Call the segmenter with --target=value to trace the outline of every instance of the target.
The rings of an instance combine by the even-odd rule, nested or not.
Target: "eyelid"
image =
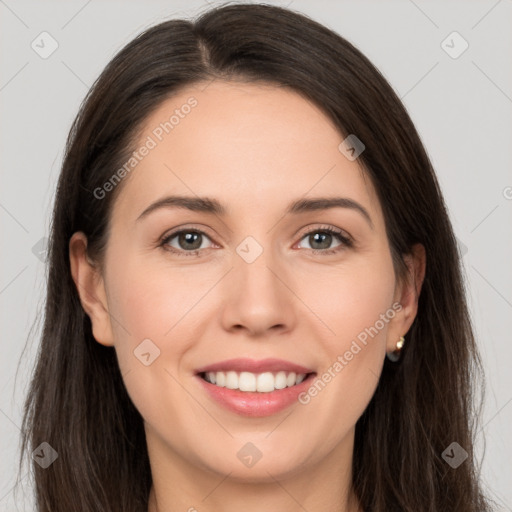
[[[209,237],[213,236],[207,233],[207,228],[199,227],[203,225],[191,224],[185,224],[176,227],[165,233],[160,239],[168,238],[170,236],[178,234],[183,231],[195,231],[206,235]]]
[[[319,226],[307,227],[302,231],[300,233],[300,239],[304,238],[304,236],[317,232],[330,232],[335,234],[340,235],[349,240],[354,241],[349,233],[342,229],[331,225],[321,225]]]

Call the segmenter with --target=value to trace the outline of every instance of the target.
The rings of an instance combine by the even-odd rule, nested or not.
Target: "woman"
[[[48,295],[41,348],[26,405],[24,447],[32,453],[38,511],[270,510],[387,511],[489,511],[478,481],[472,445],[474,370],[480,368],[465,297],[456,242],[434,171],[416,131],[400,100],[374,66],[346,40],[310,19],[286,9],[264,5],[231,5],[210,10],[196,21],[171,20],[152,27],[126,46],[108,65],[87,96],[71,130],[57,192],[49,249]]]

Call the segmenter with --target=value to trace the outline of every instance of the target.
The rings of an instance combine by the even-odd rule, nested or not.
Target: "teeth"
[[[268,372],[257,374],[249,372],[242,372],[229,371],[225,372],[207,372],[204,376],[205,380],[220,387],[225,387],[229,389],[236,389],[247,392],[270,392],[299,384],[305,379],[306,374],[297,374],[294,372],[288,372],[280,371],[276,373]]]

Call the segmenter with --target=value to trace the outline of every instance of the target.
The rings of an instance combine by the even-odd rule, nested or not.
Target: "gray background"
[[[484,453],[482,478],[504,510],[512,511],[511,443],[512,405],[511,337],[512,319],[512,115],[512,0],[448,1],[405,0],[393,1],[322,1],[289,0],[273,2],[303,12],[341,34],[363,51],[384,74],[407,106],[436,169],[464,257],[470,306],[486,370],[487,386],[482,425],[477,437],[479,452]],[[26,468],[16,496],[14,492],[22,403],[42,324],[35,319],[41,313],[45,289],[44,237],[48,235],[50,215],[66,137],[72,121],[87,90],[113,55],[143,29],[171,17],[190,17],[209,8],[207,1],[87,1],[47,2],[0,0],[1,73],[0,78],[1,160],[0,223],[2,237],[0,279],[1,350],[0,369],[0,511],[33,510]],[[440,44],[455,30],[469,43],[468,49],[457,58],[450,57]],[[30,45],[45,30],[59,43],[56,51],[44,60]],[[461,41],[447,39],[454,52],[461,48]]]

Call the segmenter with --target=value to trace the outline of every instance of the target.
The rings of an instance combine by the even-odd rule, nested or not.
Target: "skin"
[[[293,91],[267,85],[217,81],[206,87],[200,83],[167,100],[146,120],[139,147],[159,124],[194,95],[198,103],[125,179],[113,210],[103,273],[86,256],[86,236],[75,232],[69,243],[72,274],[85,311],[90,316],[96,341],[115,348],[128,393],[144,420],[153,479],[148,512],[180,510],[221,511],[360,511],[351,489],[351,469],[355,424],[373,396],[387,351],[393,351],[400,336],[406,334],[414,319],[425,270],[425,249],[419,244],[406,259],[410,273],[402,285],[394,273],[381,207],[369,178],[364,175],[357,160],[351,162],[337,148],[344,138],[322,111]],[[207,396],[193,373],[200,366],[235,357],[263,358],[276,357],[304,365],[320,375],[348,350],[358,334],[371,326],[398,301],[403,307],[306,406],[298,403],[274,415],[262,418],[246,418],[223,408]],[[138,215],[154,201],[170,194],[216,198],[229,209],[225,216],[165,207],[136,222]],[[341,208],[284,215],[288,203],[299,198],[346,196],[366,207],[374,228],[356,210]],[[159,240],[181,226],[205,231],[199,255],[182,257],[159,245]],[[342,229],[356,244],[329,255],[320,253],[341,244],[335,236],[323,245],[305,232],[327,226]],[[133,350],[147,337],[160,349],[160,355],[147,367],[134,357]],[[261,255],[250,264],[237,254],[236,247],[249,235],[264,249]],[[241,463],[236,454],[249,441],[263,453],[261,459],[250,468]],[[190,250],[176,237],[166,244],[183,253]]]

